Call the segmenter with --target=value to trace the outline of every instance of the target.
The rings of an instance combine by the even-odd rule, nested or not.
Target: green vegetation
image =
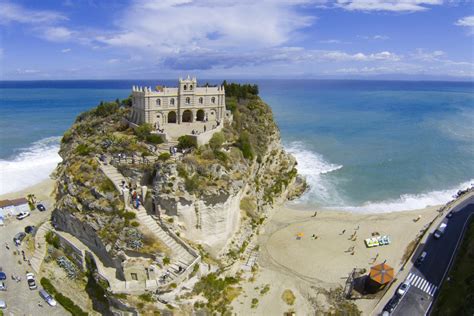
[[[461,316],[469,316],[474,314],[474,226],[474,220],[471,220],[468,227],[453,266],[448,275],[449,281],[446,280],[442,285],[438,298],[433,309],[432,315]]]
[[[206,307],[212,312],[216,312],[220,314],[227,314],[231,311],[229,305],[239,294],[241,289],[236,286],[240,280],[231,277],[219,278],[216,273],[210,273],[197,282],[193,290],[194,294],[202,295],[208,300]]]
[[[162,144],[164,142],[161,136],[160,136],[156,134],[151,134],[146,137],[146,141],[153,144]]]
[[[259,90],[258,85],[242,84],[232,83],[228,84],[224,79],[223,85],[225,89],[226,97],[235,97],[240,99],[244,99],[249,98],[253,96],[257,96],[259,94]]]
[[[171,154],[167,152],[164,152],[160,154],[158,158],[159,160],[163,161],[167,161],[171,156]]]
[[[151,124],[146,123],[137,127],[134,131],[138,139],[143,140],[144,140],[151,135],[151,130],[152,132],[153,128]]]
[[[253,146],[251,142],[249,133],[245,131],[243,131],[240,135],[237,145],[241,150],[243,154],[244,158],[251,160],[254,158],[254,151]]]
[[[99,190],[103,192],[113,192],[115,191],[115,187],[113,183],[110,179],[106,178],[101,182],[99,186]]]
[[[166,265],[170,264],[171,261],[169,257],[164,257],[163,260],[163,264]]]
[[[253,298],[251,301],[251,308],[254,309],[258,306],[259,300],[257,298]]]
[[[188,135],[185,135],[178,138],[178,145],[177,147],[181,149],[186,149],[193,148],[197,147],[196,140],[192,137]]]
[[[119,104],[116,102],[100,102],[99,106],[95,109],[94,114],[101,117],[106,117],[113,114],[117,112],[119,108]]]
[[[286,289],[282,294],[282,300],[288,305],[294,305],[296,298],[292,291],[290,289]]]
[[[223,133],[222,132],[218,132],[214,134],[209,141],[209,145],[213,151],[216,151],[220,149],[224,143],[225,141],[225,137]]]
[[[76,148],[76,152],[78,155],[85,156],[89,155],[93,150],[93,149],[86,144],[79,144]]]
[[[44,278],[41,278],[40,282],[44,289],[55,298],[58,303],[62,305],[65,309],[75,316],[86,316],[89,314],[88,313],[82,310],[79,306],[75,305],[73,301],[69,298],[58,292],[52,284],[49,279],[42,277]]]
[[[138,298],[143,301],[151,303],[155,301],[153,297],[152,293],[148,292],[146,293],[140,294]]]
[[[263,295],[264,295],[269,292],[270,288],[270,286],[271,285],[267,284],[261,289],[260,294]]]
[[[60,247],[60,240],[58,236],[53,232],[52,231],[48,231],[45,235],[45,239],[47,243],[53,246],[54,248],[59,249]]]

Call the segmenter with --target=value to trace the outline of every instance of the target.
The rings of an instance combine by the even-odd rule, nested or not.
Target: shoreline
[[[0,196],[0,200],[20,198],[22,197],[26,198],[28,194],[34,194],[38,201],[45,200],[49,200],[53,198],[54,189],[55,189],[56,180],[48,178],[34,185],[28,186],[27,188],[13,192],[1,194]]]

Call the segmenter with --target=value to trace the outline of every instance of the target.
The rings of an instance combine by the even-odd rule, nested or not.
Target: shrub
[[[259,300],[257,298],[253,298],[251,301],[251,308],[256,308],[258,306]]]
[[[231,83],[229,84],[224,80],[222,85],[224,86],[225,90],[226,97],[231,97],[244,98],[244,99],[250,96],[255,96],[259,94],[259,90],[258,85],[242,84]]]
[[[292,291],[290,289],[287,289],[283,292],[282,296],[282,300],[288,305],[294,305],[296,298]]]
[[[139,126],[134,130],[135,134],[140,140],[144,140],[151,135],[151,132],[153,129],[152,125],[148,123],[146,123]]]
[[[178,148],[183,149],[193,148],[197,147],[197,146],[195,138],[192,137],[188,135],[183,135],[185,136],[180,136],[178,139]]]
[[[68,143],[72,138],[72,133],[69,129],[68,131],[66,131],[63,135],[61,142],[64,143]]]
[[[100,183],[99,188],[102,192],[113,192],[115,191],[115,187],[113,183],[110,179],[106,178]]]
[[[228,161],[229,159],[226,153],[221,151],[215,151],[214,154],[216,158],[220,161],[224,162],[224,163]]]
[[[185,179],[185,188],[187,191],[191,193],[197,191],[198,188],[200,183],[199,178],[197,175],[195,175],[191,177]]]
[[[73,301],[69,298],[58,292],[57,291],[50,281],[50,280],[43,277],[44,278],[41,278],[40,282],[44,289],[54,297],[58,303],[62,305],[65,309],[75,316],[86,316],[89,314],[88,313],[82,310],[79,306],[75,305]]]
[[[101,102],[97,108],[95,109],[94,114],[98,116],[105,117],[110,115],[113,114],[118,111],[119,107],[118,103],[114,102]]]
[[[137,227],[141,225],[137,222],[137,221],[133,221],[129,224],[133,227]]]
[[[164,152],[160,154],[158,158],[159,160],[164,161],[168,160],[171,156],[170,153],[166,152]]]
[[[215,151],[221,148],[222,145],[224,144],[225,140],[224,134],[221,132],[217,132],[216,134],[215,132],[209,141],[209,146]]]
[[[166,265],[170,264],[171,261],[169,257],[164,257],[163,260],[163,264]]]
[[[90,154],[92,152],[92,148],[91,148],[86,144],[79,144],[76,148],[76,153],[82,156],[86,156]]]
[[[248,133],[249,132],[242,132],[242,133],[239,138],[238,145],[238,146],[241,150],[243,155],[246,159],[252,160],[254,156],[254,151],[252,145],[250,141],[250,137]]]
[[[50,281],[50,280],[44,277],[42,277],[40,281],[40,282],[42,286],[48,293],[52,295],[56,294],[56,291],[54,287]]]
[[[148,292],[146,293],[142,293],[144,294],[139,295],[139,299],[146,302],[154,302],[154,300],[152,294],[153,293]]]
[[[59,249],[60,245],[60,240],[58,236],[54,233],[52,231],[48,231],[45,236],[46,241],[49,245],[50,244],[57,249]]]
[[[127,220],[131,220],[136,218],[136,213],[127,211],[122,213],[122,217]]]
[[[151,143],[156,144],[162,144],[164,142],[161,136],[160,136],[156,134],[151,134],[146,136],[146,140]]]

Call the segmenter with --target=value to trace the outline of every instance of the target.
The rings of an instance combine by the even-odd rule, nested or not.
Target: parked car
[[[24,233],[32,234],[36,231],[36,227],[33,225],[28,225],[30,226],[26,226],[24,230],[26,232]]]
[[[7,286],[6,286],[5,282],[0,282],[0,291],[6,291],[7,290]]]
[[[7,305],[5,301],[1,300],[0,301],[0,309],[6,309],[7,307]]]
[[[26,233],[22,232],[20,232],[16,234],[13,239],[14,243],[18,246],[20,245],[23,240],[26,236]]]
[[[410,287],[410,282],[407,280],[404,281],[399,287],[397,291],[397,294],[401,296],[405,295],[408,290]]]
[[[57,303],[52,296],[43,289],[42,288],[39,292],[39,295],[51,306],[56,306],[57,304]]]
[[[44,205],[40,203],[38,204],[37,205],[37,209],[42,212],[46,211],[46,209]]]
[[[438,227],[434,233],[434,237],[437,239],[441,238],[441,237],[444,233],[448,225],[448,219],[445,219]]]
[[[421,265],[425,259],[427,255],[427,252],[425,251],[423,251],[420,256],[416,259],[415,263],[415,267],[416,265],[417,267],[421,266]]]
[[[27,282],[30,290],[33,290],[37,288],[35,277],[33,273],[27,273],[26,276]]]
[[[30,216],[30,212],[24,211],[20,212],[16,217],[18,220],[22,220],[27,217]]]
[[[0,280],[6,280],[7,276],[6,277],[6,273],[0,271]]]
[[[392,313],[398,303],[398,299],[396,297],[392,297],[389,301],[385,306],[383,310],[385,312]]]

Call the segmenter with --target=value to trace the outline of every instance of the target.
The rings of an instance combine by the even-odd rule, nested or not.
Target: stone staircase
[[[46,233],[52,229],[51,222],[47,221],[40,226],[37,231],[35,237],[35,250],[33,255],[30,261],[32,267],[37,274],[40,270],[40,268],[46,254],[47,246],[45,237]]]
[[[171,261],[168,267],[168,277],[172,280],[187,269],[200,257],[196,251],[189,251],[190,247],[185,245],[183,241],[178,241],[178,236],[172,236],[171,233],[163,229],[152,216],[148,215],[146,209],[141,205],[136,209],[132,208],[125,202],[128,211],[131,211],[136,213],[139,223],[145,226],[149,230],[171,250]],[[104,164],[99,161],[101,169],[107,177],[111,180],[118,191],[123,193],[122,182],[128,183],[126,178],[113,166],[110,164]]]

